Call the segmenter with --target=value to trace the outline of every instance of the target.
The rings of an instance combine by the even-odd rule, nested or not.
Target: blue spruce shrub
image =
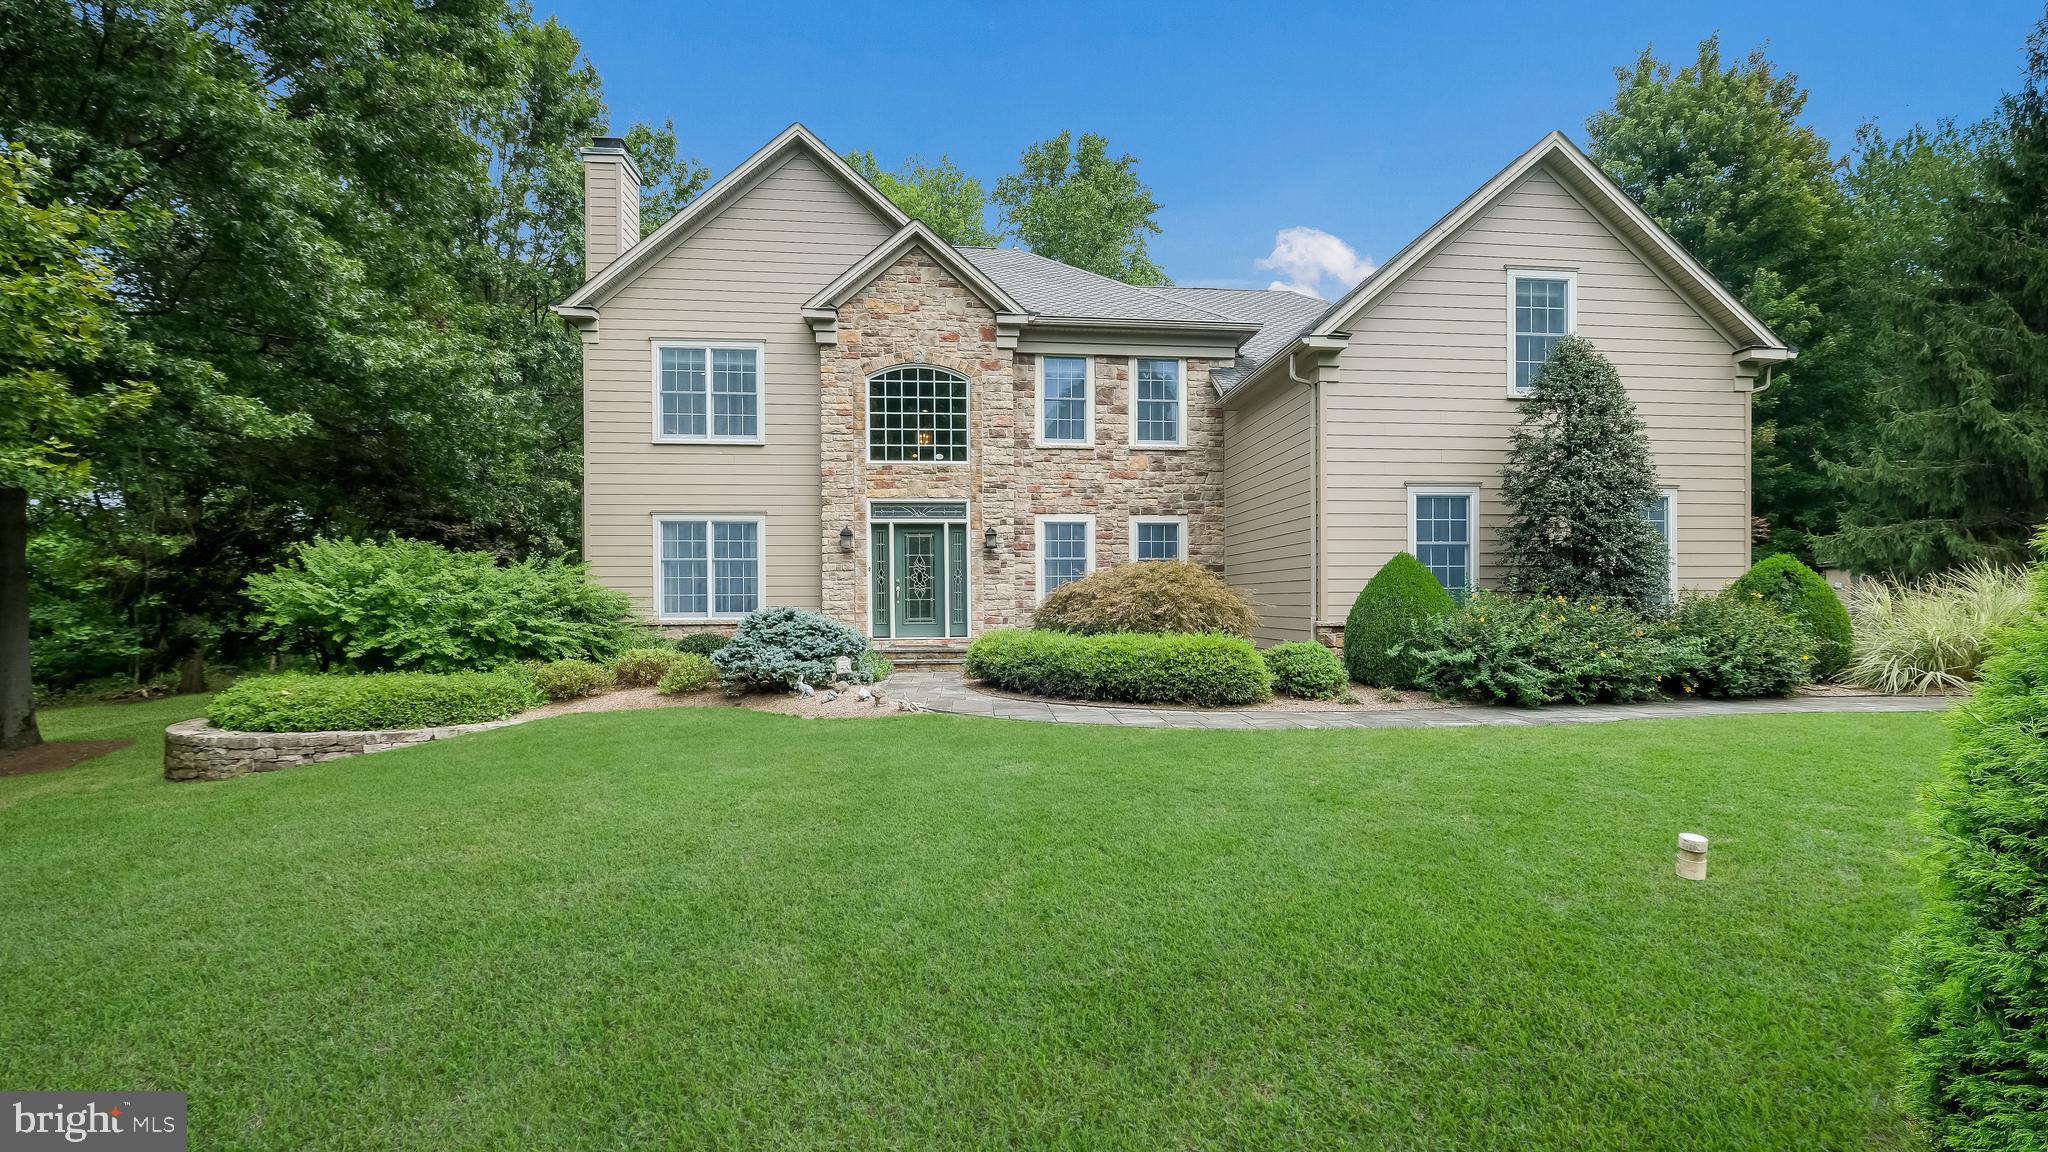
[[[824,614],[791,607],[761,609],[743,618],[733,636],[710,657],[727,692],[736,694],[754,688],[794,689],[799,679],[814,686],[832,681],[839,656],[852,660],[854,679],[865,679],[872,673],[864,658],[869,642],[860,632]]]

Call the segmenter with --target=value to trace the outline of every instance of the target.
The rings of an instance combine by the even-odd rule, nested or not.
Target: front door
[[[942,525],[897,525],[893,534],[893,616],[896,637],[943,637],[946,633],[946,559]]]

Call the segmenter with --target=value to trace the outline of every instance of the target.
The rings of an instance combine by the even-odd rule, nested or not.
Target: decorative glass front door
[[[938,637],[944,635],[942,600],[944,594],[943,555],[940,526],[902,525],[895,528],[895,557],[894,620],[898,637]]]
[[[878,639],[966,637],[967,633],[967,522],[872,522],[869,579],[872,635]],[[956,509],[940,509],[941,513],[965,514],[964,504]],[[878,504],[877,510],[898,511],[897,507]]]

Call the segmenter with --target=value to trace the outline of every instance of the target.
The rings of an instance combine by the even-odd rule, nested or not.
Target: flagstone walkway
[[[885,684],[889,698],[925,711],[1031,721],[1161,728],[1247,729],[1294,729],[1525,726],[1686,717],[1802,713],[1851,713],[1937,711],[1947,708],[1954,698],[1871,695],[1813,695],[1735,701],[1697,700],[1601,705],[1557,705],[1536,709],[1464,705],[1443,707],[1304,710],[1248,709],[1207,710],[1059,703],[998,696],[971,688],[956,671],[904,671],[896,672]]]

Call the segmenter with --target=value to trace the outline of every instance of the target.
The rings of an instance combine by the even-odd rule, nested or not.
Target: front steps
[[[894,668],[908,670],[957,669],[963,666],[969,642],[962,639],[919,641],[895,640],[874,642],[873,648],[889,659]]]

